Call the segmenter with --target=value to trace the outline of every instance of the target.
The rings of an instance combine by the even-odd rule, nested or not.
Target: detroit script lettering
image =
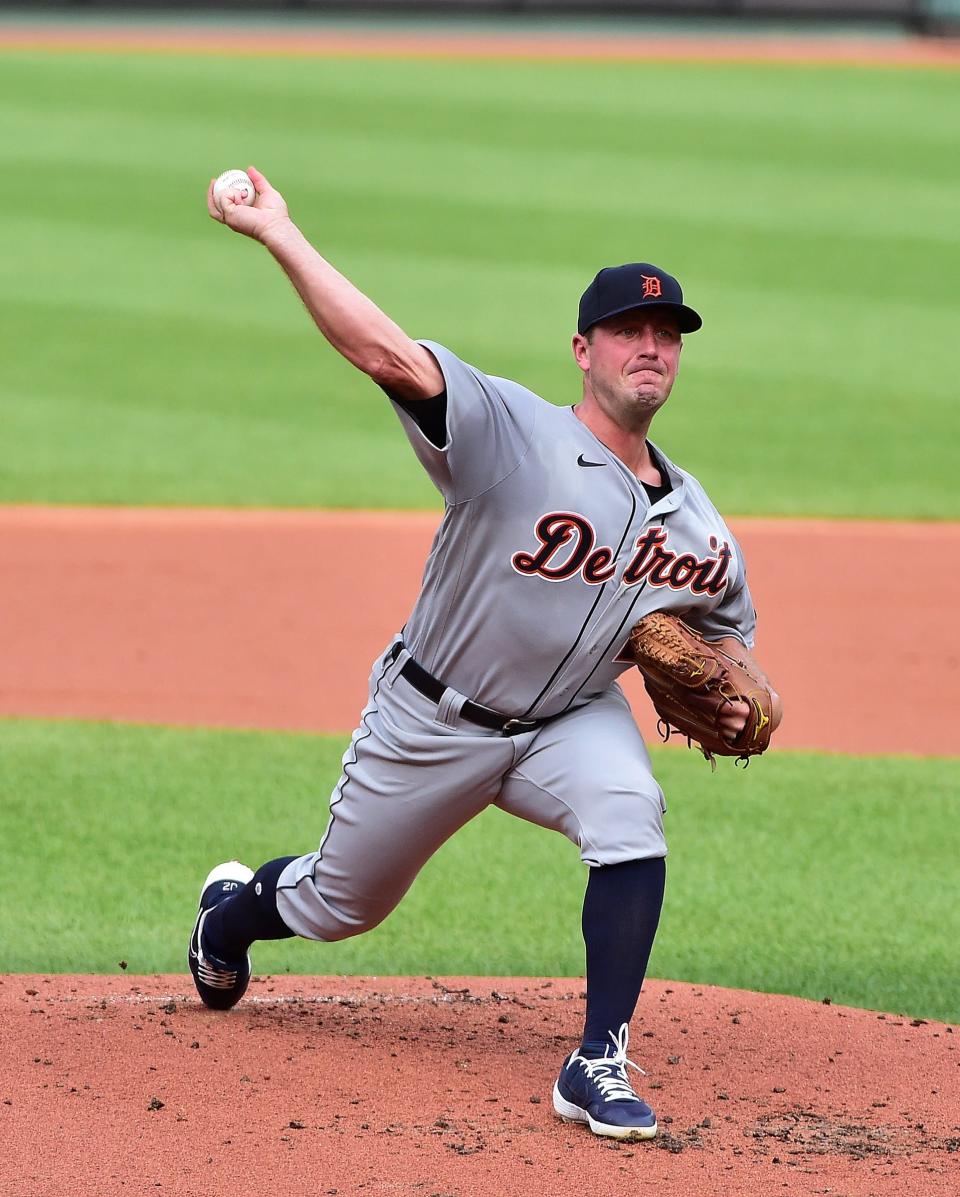
[[[533,552],[519,551],[510,559],[514,570],[523,575],[536,575],[552,581],[563,581],[578,574],[590,585],[601,584],[615,575],[614,549],[596,545],[596,533],[589,521],[581,515],[568,512],[552,512],[541,517],[534,528],[540,546]],[[663,526],[655,526],[645,530],[635,541],[635,552],[623,572],[622,584],[632,586],[645,580],[650,586],[667,586],[675,590],[687,588],[694,594],[716,596],[726,587],[729,564],[733,554],[729,543],[711,536],[708,542],[711,553],[702,558],[690,553],[675,553],[667,547],[668,533]]]

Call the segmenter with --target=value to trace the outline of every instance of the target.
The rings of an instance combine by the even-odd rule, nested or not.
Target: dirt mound
[[[256,978],[245,1001],[229,1014],[214,1014],[200,1005],[188,977],[3,977],[0,981],[3,1068],[0,1074],[0,1135],[5,1144],[2,1191],[29,1197],[69,1191],[78,1196],[138,1193],[243,1197],[309,1190],[317,1194],[402,1193],[426,1197],[595,1191],[634,1195],[640,1183],[664,1194],[838,1193],[847,1196],[956,1194],[960,1172],[960,1115],[956,1102],[960,1039],[949,1026],[780,997],[667,982],[648,982],[633,1024],[632,1057],[648,1071],[638,1084],[658,1112],[662,1133],[651,1143],[617,1145],[556,1119],[549,1100],[556,1070],[580,1030],[582,981],[503,978]]]

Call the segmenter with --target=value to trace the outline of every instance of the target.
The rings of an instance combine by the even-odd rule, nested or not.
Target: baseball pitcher
[[[780,701],[752,657],[755,615],[739,546],[698,482],[647,438],[652,420],[673,389],[685,336],[702,326],[674,277],[652,264],[636,263],[601,270],[581,297],[572,353],[582,375],[582,397],[572,406],[556,407],[512,380],[487,375],[440,344],[413,340],[318,253],[291,220],[284,199],[253,167],[256,201],[250,206],[207,192],[210,217],[262,243],[285,271],[327,342],[384,390],[418,459],[445,501],[415,608],[372,667],[367,701],[332,795],[329,819],[317,850],[268,862],[254,872],[234,860],[214,867],[204,882],[189,948],[189,966],[203,1002],[220,1010],[234,1006],[248,987],[252,942],[294,936],[329,942],[362,933],[386,919],[439,845],[490,804],[569,837],[589,868],[582,917],[588,995],[582,1041],[562,1063],[552,1097],[557,1114],[609,1137],[646,1139],[656,1135],[656,1115],[630,1084],[627,1035],[657,928],[665,880],[664,796],[617,678],[639,661],[639,644],[652,664],[643,673],[664,723],[706,743],[690,710],[711,724],[713,750],[744,757],[763,748],[781,718]]]

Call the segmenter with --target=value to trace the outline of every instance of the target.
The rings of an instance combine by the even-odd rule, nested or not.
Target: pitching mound
[[[633,1024],[632,1057],[648,1071],[638,1084],[658,1111],[662,1133],[651,1143],[617,1145],[555,1118],[549,1097],[558,1067],[580,1030],[582,981],[503,978],[256,977],[244,1002],[228,1015],[209,1012],[196,999],[188,977],[0,977],[3,1066],[0,1075],[0,1134],[4,1147],[3,1191],[20,1195],[152,1193],[203,1195],[396,1193],[440,1197],[480,1194],[636,1193],[641,1184],[664,1194],[897,1194],[903,1197],[956,1193],[960,1182],[960,1113],[957,1106],[960,1036],[949,1026],[786,998],[668,982],[648,982]]]

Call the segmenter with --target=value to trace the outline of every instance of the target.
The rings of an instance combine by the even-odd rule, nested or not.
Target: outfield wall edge
[[[288,16],[331,14],[362,16],[371,14],[488,16],[504,19],[554,17],[592,18],[597,16],[641,18],[705,18],[732,26],[769,19],[831,25],[842,23],[891,24],[916,33],[952,36],[960,32],[960,0],[165,0],[100,0],[92,5],[88,0],[42,0],[29,6],[9,0],[0,0],[0,10],[27,11],[34,16],[41,12],[94,15],[99,11],[126,11],[157,16],[207,11]]]

